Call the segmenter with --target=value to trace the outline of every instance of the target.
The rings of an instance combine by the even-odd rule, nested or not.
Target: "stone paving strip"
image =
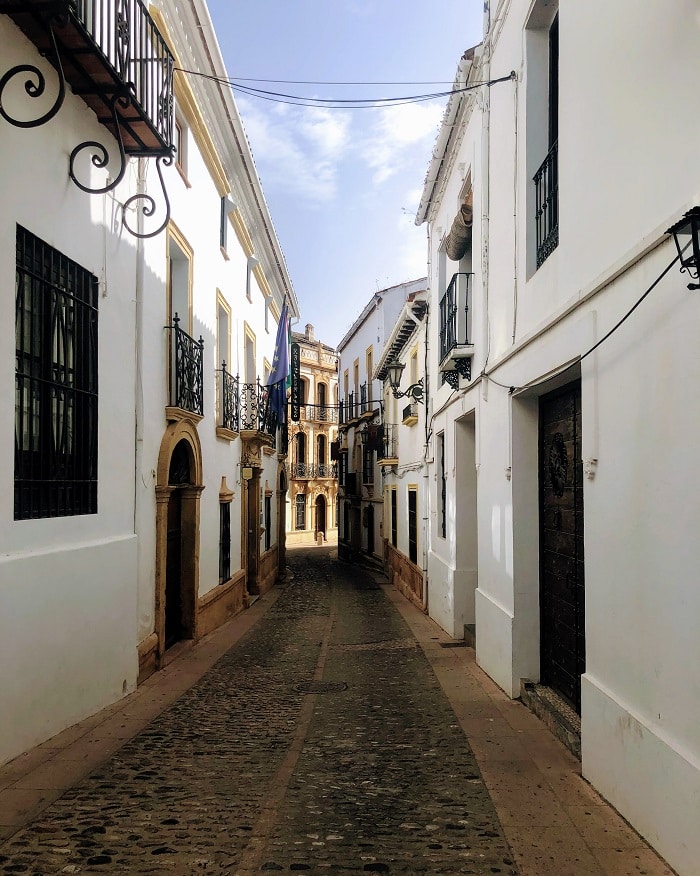
[[[476,666],[471,648],[443,648],[450,638],[389,586],[380,587],[361,570],[336,562],[328,548],[289,550],[290,582],[263,597],[249,610],[183,654],[125,699],[0,769],[0,873],[222,874],[285,873],[502,874],[507,876],[672,875],[671,871],[580,777],[579,764],[525,707],[508,699]]]

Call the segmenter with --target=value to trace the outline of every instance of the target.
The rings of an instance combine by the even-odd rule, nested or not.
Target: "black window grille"
[[[222,584],[229,580],[231,576],[230,571],[231,545],[230,510],[230,502],[222,502],[220,505],[220,532],[219,555],[219,583]]]
[[[296,530],[304,530],[306,526],[306,503],[304,494],[298,494],[296,498],[295,508],[296,512],[295,527]]]
[[[374,480],[374,448],[366,444],[362,449],[362,480],[363,484],[373,484]]]
[[[414,489],[408,489],[408,536],[409,558],[415,565],[417,562],[417,491]]]
[[[265,550],[269,550],[271,545],[272,514],[272,501],[270,496],[265,496],[264,503],[265,525]]]
[[[23,228],[17,225],[16,248],[16,365],[14,518],[25,519],[97,514],[98,402],[97,346],[98,340],[98,280],[94,275]]]
[[[391,542],[394,547],[396,547],[398,542],[397,533],[397,493],[396,489],[391,489]]]
[[[444,433],[441,433],[438,437],[439,467],[440,487],[440,502],[439,513],[440,535],[446,539],[446,481],[445,458],[445,446]]]

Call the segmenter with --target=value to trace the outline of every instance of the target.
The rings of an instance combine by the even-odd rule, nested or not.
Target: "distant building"
[[[391,430],[384,431],[385,417],[382,383],[374,377],[376,363],[408,300],[426,288],[425,278],[388,287],[374,294],[339,344],[339,391],[340,429],[338,551],[339,557],[351,560],[368,559],[384,563],[383,493],[382,470],[379,463],[391,438]]]
[[[429,544],[429,493],[427,452],[430,428],[426,380],[428,289],[409,294],[381,353],[375,369],[375,378],[383,384],[383,407],[381,441],[377,449],[383,487],[383,530],[387,571],[393,584],[421,609],[427,608],[427,589],[425,585]]]
[[[290,421],[288,425],[288,439],[287,468],[289,480],[287,518],[287,541],[289,545],[317,542],[335,541],[337,537],[337,464],[338,429],[338,355],[333,348],[315,339],[313,326],[307,323],[304,334],[292,332],[292,343],[300,346],[300,417],[298,422]]]

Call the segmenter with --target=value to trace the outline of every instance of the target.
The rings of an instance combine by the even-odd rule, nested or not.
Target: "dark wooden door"
[[[581,392],[579,382],[540,399],[540,455],[539,472],[540,494],[540,564],[541,682],[555,689],[580,713],[580,679],[585,669],[585,612],[582,463],[581,458]]]
[[[259,521],[260,508],[259,493],[259,475],[257,472],[247,483],[245,512],[247,571],[247,588],[249,593],[256,594],[260,592],[258,579],[260,548]]]
[[[316,500],[315,512],[316,512],[315,529],[315,533],[322,532],[325,538],[326,528],[326,506],[325,497],[319,495]]]
[[[182,638],[182,607],[181,603],[182,583],[182,551],[181,532],[182,510],[182,498],[180,489],[174,489],[168,500],[167,527],[166,584],[165,589],[165,649],[169,648]]]
[[[367,553],[373,556],[375,547],[374,530],[375,526],[374,521],[374,507],[371,503],[366,506],[367,536]]]

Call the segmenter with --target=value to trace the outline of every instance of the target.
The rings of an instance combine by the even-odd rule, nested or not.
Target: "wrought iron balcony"
[[[380,465],[390,465],[395,464],[398,460],[398,427],[394,424],[383,424],[383,430],[382,441],[378,451],[378,460]]]
[[[171,330],[171,365],[170,406],[203,417],[203,340],[201,336],[198,342],[191,337],[179,326],[180,319],[175,312],[172,326],[167,327]]]
[[[106,144],[90,140],[78,144],[69,155],[69,175],[75,184],[85,192],[98,194],[113,190],[123,180],[128,164],[128,156],[156,157],[156,167],[166,202],[166,218],[156,231],[147,232],[129,227],[128,209],[138,207],[144,217],[152,216],[156,205],[152,196],[141,193],[128,198],[122,209],[122,223],[136,237],[151,237],[163,230],[168,221],[170,209],[163,181],[161,162],[171,164],[173,159],[173,81],[174,59],[142,0],[0,0],[0,12],[8,15],[57,71],[58,87],[52,106],[38,115],[24,107],[35,99],[47,96],[47,80],[42,70],[30,61],[5,71],[0,64],[0,116],[15,127],[32,128],[44,124],[58,113],[64,101],[68,82],[73,93],[81,97],[116,139],[119,152],[119,166],[112,166]],[[97,186],[88,181],[93,168],[105,169],[105,185]]]
[[[220,378],[220,395],[219,426],[230,432],[256,432],[274,439],[277,432],[278,418],[270,403],[268,387],[262,385],[259,378],[253,383],[241,383],[239,375],[233,376],[227,370],[226,361],[218,371]],[[283,452],[287,451],[288,432],[284,429]]]
[[[536,247],[537,267],[539,268],[557,247],[559,238],[558,229],[558,143],[555,142],[542,164],[533,178],[536,190],[536,212],[535,216],[536,228]]]
[[[472,321],[470,308],[471,290],[470,273],[458,272],[453,275],[440,302],[440,322],[439,337],[440,367],[441,371],[456,370],[469,380],[471,373],[471,358],[474,352],[472,340]]]
[[[339,412],[339,407],[335,405],[306,404],[302,407],[301,414],[301,419],[309,421],[324,423],[334,423],[338,422]]]
[[[59,95],[49,114],[31,121],[12,120],[22,127],[33,127],[46,121],[59,111],[65,92],[65,81],[94,110],[99,120],[123,143],[124,151],[130,155],[164,155],[169,153],[173,138],[173,97],[172,93],[173,57],[142,0],[0,0],[0,12],[8,14],[36,47],[56,68],[60,80]],[[41,97],[46,87],[43,73],[28,63],[7,72],[0,81],[0,95],[14,77],[30,75],[36,80],[23,85],[27,97]]]
[[[416,402],[412,402],[404,407],[402,413],[402,425],[414,425],[418,420],[418,405]]]
[[[368,396],[368,388],[366,382],[360,386],[360,413],[365,413],[369,409]]]
[[[336,479],[338,474],[337,468],[337,464],[321,464],[301,463],[297,462],[290,465],[290,478],[300,480],[325,479]]]
[[[240,378],[232,376],[227,370],[225,360],[220,371],[219,396],[220,403],[219,410],[219,426],[230,432],[238,432],[240,427],[240,415],[238,387]]]

